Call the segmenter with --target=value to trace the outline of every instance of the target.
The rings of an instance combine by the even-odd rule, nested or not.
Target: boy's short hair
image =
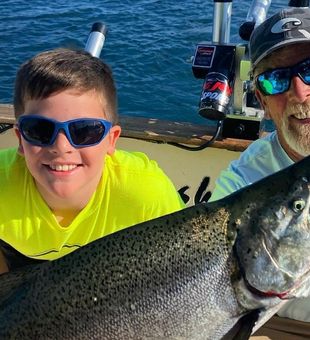
[[[77,90],[79,92],[95,91],[102,101],[106,118],[114,124],[118,123],[117,106],[117,99],[116,90],[111,69],[101,60],[95,57],[83,50],[73,50],[61,48],[40,53],[24,63],[21,66],[17,73],[15,84],[14,101],[14,105],[15,117],[17,118],[24,113],[25,103],[29,100],[43,99],[48,97],[52,94],[69,89]]]

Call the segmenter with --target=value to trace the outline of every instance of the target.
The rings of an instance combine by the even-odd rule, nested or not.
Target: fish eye
[[[304,200],[302,199],[297,199],[292,202],[292,207],[293,211],[297,213],[302,211],[305,207],[306,204]]]

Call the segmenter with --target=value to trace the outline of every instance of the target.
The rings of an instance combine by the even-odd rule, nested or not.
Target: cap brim
[[[271,48],[267,50],[254,61],[256,62],[252,62],[252,69],[254,69],[260,61],[268,56],[274,52],[282,47],[291,45],[295,44],[304,43],[309,43],[310,45],[310,39],[305,37],[306,38],[293,39],[289,40],[285,40],[275,45]]]

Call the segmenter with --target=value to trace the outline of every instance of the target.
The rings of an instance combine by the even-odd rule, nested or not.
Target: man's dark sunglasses
[[[43,147],[53,145],[60,130],[64,132],[71,145],[76,148],[93,146],[101,142],[107,134],[112,126],[111,122],[105,120],[92,118],[85,118],[77,119],[61,122],[52,119],[34,115],[25,115],[19,117],[17,125],[20,132],[24,139],[30,144]]]
[[[291,82],[292,76],[298,76],[306,85],[310,85],[310,58],[309,58],[293,66],[284,68],[277,68],[263,72],[256,77],[256,84],[259,90],[265,95],[274,95],[283,93],[289,90]]]

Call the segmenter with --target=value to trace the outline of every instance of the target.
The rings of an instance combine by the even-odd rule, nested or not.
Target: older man
[[[253,31],[249,44],[253,78],[255,85],[256,95],[265,113],[265,117],[272,120],[277,130],[254,142],[241,155],[239,159],[232,162],[226,170],[222,171],[220,176],[217,180],[215,189],[210,200],[216,200],[279,170],[288,166],[310,154],[310,8],[291,8],[282,10],[266,20]],[[310,298],[290,301],[278,314],[282,318],[274,317],[258,334],[267,335],[272,339],[301,339],[310,338],[310,321]]]

